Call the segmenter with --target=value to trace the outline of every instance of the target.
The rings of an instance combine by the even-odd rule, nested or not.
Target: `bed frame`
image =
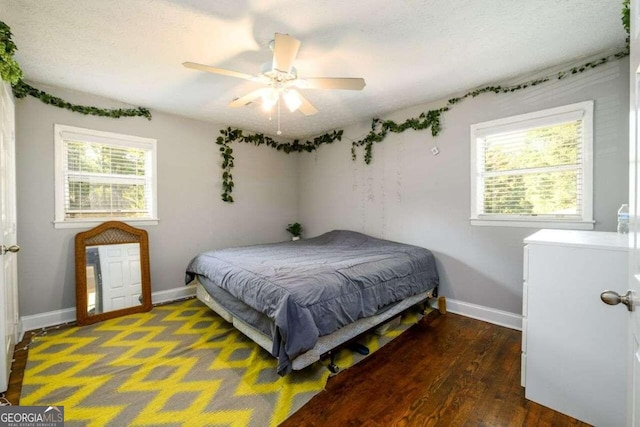
[[[295,358],[292,362],[292,370],[301,370],[319,360],[331,357],[331,362],[327,368],[335,374],[340,369],[333,363],[336,352],[363,334],[370,331],[415,305],[420,304],[437,297],[437,287],[426,292],[415,295],[399,302],[382,313],[369,317],[360,319],[328,335],[320,337],[313,348]],[[196,283],[196,296],[202,302],[228,322],[271,354],[273,347],[272,339],[260,331],[232,314],[216,301],[207,291],[203,285],[198,282],[197,278],[191,283]]]

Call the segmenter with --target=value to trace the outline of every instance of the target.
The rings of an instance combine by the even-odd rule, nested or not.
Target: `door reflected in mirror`
[[[75,241],[76,267],[76,318],[79,325],[89,324],[127,314],[149,311],[152,307],[151,300],[148,243],[148,237],[146,231],[132,227],[122,222],[110,221],[85,232],[77,233]]]
[[[140,243],[128,243],[126,244],[90,246],[86,248],[87,301],[87,311],[89,315],[93,315],[136,306],[142,304],[142,293],[140,259]]]

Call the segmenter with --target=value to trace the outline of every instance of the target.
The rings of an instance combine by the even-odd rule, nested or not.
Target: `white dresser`
[[[626,352],[627,340],[626,325],[628,313],[624,305],[608,306],[601,301],[600,295],[605,289],[624,293],[627,288],[629,236],[606,232],[555,230],[542,230],[524,239],[524,255],[523,324],[522,347],[522,381],[526,398],[590,424],[610,427],[626,425]]]

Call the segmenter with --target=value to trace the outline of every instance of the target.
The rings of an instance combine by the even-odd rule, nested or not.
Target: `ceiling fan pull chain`
[[[280,124],[280,112],[281,108],[280,95],[278,95],[277,108],[277,112],[278,126],[277,135],[281,135],[282,134]]]

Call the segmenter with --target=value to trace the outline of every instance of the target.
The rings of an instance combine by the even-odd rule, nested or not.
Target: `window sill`
[[[143,219],[123,218],[107,218],[103,219],[70,221],[53,221],[54,229],[88,228],[93,227],[108,221],[120,221],[133,226],[148,225],[158,225],[160,219],[151,219],[147,218]]]
[[[470,218],[471,225],[478,226],[520,227],[523,228],[542,228],[565,229],[593,230],[595,221],[569,220],[565,221],[552,219],[545,220],[521,219],[507,219],[503,218],[497,219],[486,219]]]

